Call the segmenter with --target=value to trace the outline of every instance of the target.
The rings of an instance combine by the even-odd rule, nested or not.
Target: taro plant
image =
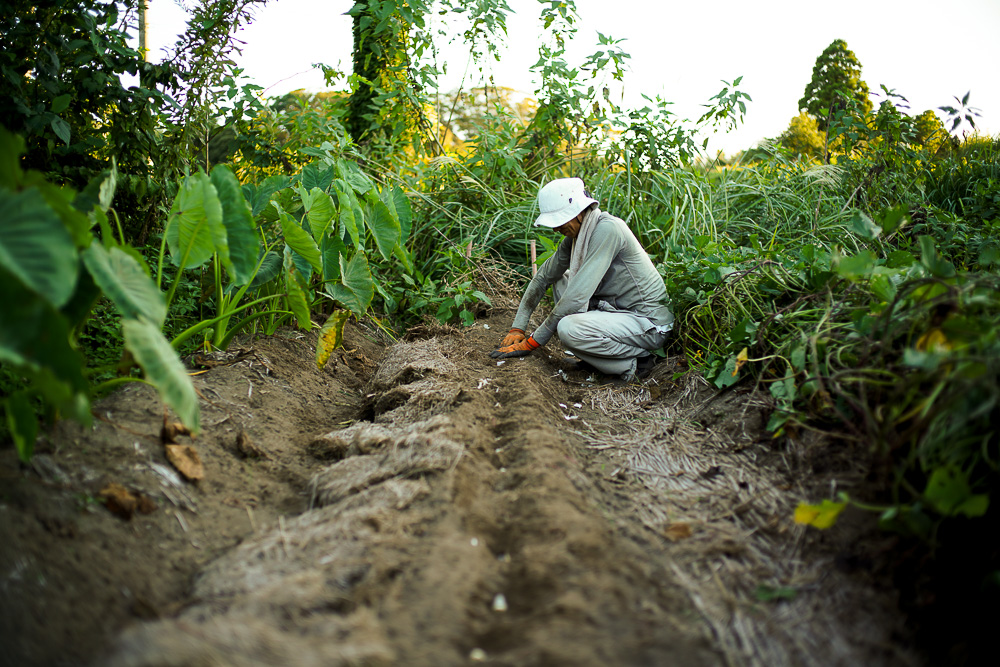
[[[218,166],[209,174],[192,174],[184,180],[170,213],[161,249],[158,275],[163,276],[163,261],[169,251],[170,260],[183,271],[209,265],[215,286],[215,314],[193,325],[173,340],[175,348],[199,332],[210,331],[205,343],[225,350],[234,335],[256,321],[264,323],[268,333],[290,318],[302,329],[312,328],[312,304],[326,296],[340,307],[328,318],[317,359],[326,360],[330,350],[325,347],[341,340],[347,312],[361,318],[369,308],[376,292],[387,294],[386,288],[373,276],[368,256],[375,253],[404,267],[413,263],[404,245],[409,233],[411,215],[408,200],[399,188],[379,188],[355,163],[321,150],[322,159],[309,164],[293,177],[273,176],[259,184],[240,187],[228,167]],[[166,295],[169,304],[177,284],[177,277]]]
[[[30,460],[38,427],[34,409],[40,399],[59,413],[89,424],[91,396],[120,384],[138,380],[130,375],[92,385],[87,376],[86,361],[75,340],[102,293],[118,310],[125,349],[185,425],[197,433],[199,416],[197,396],[175,349],[198,332],[210,331],[210,342],[223,349],[236,333],[256,320],[271,320],[272,327],[291,316],[301,328],[312,328],[312,301],[325,295],[341,307],[328,318],[316,359],[321,365],[340,341],[348,313],[361,317],[371,305],[376,290],[388,292],[372,275],[368,257],[374,254],[412,268],[412,257],[403,246],[410,232],[412,214],[406,196],[398,188],[379,188],[354,162],[331,156],[308,165],[293,178],[279,177],[242,189],[227,167],[187,176],[179,187],[165,227],[154,279],[141,254],[125,242],[110,206],[118,175],[113,169],[101,175],[79,194],[50,184],[35,172],[23,172],[17,164],[24,142],[2,130],[0,138],[0,289],[6,304],[0,320],[0,359],[8,370],[26,381],[2,401],[7,423],[22,460]],[[167,341],[161,332],[184,271],[210,265],[216,289],[216,312]],[[167,251],[178,270],[165,294],[161,289]]]
[[[277,299],[277,295],[268,296],[246,304],[236,306],[264,265],[259,249],[260,244],[250,211],[238,183],[227,167],[217,166],[210,175],[199,173],[185,178],[173,203],[162,240],[157,269],[157,286],[161,284],[164,273],[163,261],[165,250],[169,246],[171,259],[178,269],[165,299],[170,305],[184,270],[201,267],[211,260],[216,291],[216,315],[201,321],[174,337],[173,346],[177,348],[192,335],[214,325],[213,343],[224,350],[237,328],[229,329],[228,324],[233,315],[259,304]],[[231,279],[232,290],[227,292],[222,286],[223,267]]]
[[[121,382],[138,380],[131,377],[117,378],[93,385],[87,377],[86,361],[75,340],[102,293],[119,311],[125,348],[144,371],[146,379],[192,431],[197,432],[200,420],[195,390],[178,357],[161,332],[168,308],[140,254],[124,242],[119,226],[117,241],[108,217],[118,175],[114,168],[98,176],[80,193],[50,184],[38,172],[23,172],[17,161],[24,150],[24,141],[0,128],[0,296],[5,304],[0,314],[0,358],[8,371],[23,379],[22,385],[2,400],[7,424],[21,460],[27,463],[32,455],[38,425],[34,407],[41,401],[54,413],[90,423],[90,400],[94,395]]]

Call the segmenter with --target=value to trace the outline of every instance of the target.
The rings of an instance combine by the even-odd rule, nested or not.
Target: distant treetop
[[[869,88],[865,81],[861,79],[861,65],[854,52],[850,50],[844,40],[837,39],[829,45],[817,59],[813,69],[812,77],[805,89],[804,95],[799,101],[799,109],[807,112],[816,118],[820,130],[825,130],[828,115],[844,107],[847,99],[855,99],[866,114],[872,110],[872,104],[869,98]]]

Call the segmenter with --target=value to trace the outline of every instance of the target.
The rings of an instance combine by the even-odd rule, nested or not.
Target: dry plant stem
[[[257,528],[252,509],[249,505],[245,505],[245,509],[247,513],[251,527],[252,531],[256,536],[257,532]]]

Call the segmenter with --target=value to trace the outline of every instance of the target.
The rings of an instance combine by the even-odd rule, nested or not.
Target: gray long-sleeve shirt
[[[559,322],[564,316],[598,308],[601,301],[609,305],[600,307],[605,310],[633,313],[647,318],[656,326],[671,326],[675,318],[666,304],[666,292],[663,280],[656,270],[647,254],[624,221],[603,212],[592,234],[586,254],[577,272],[569,281],[550,315],[532,335],[537,343],[545,345],[555,332]],[[570,265],[573,239],[566,238],[560,244],[555,253],[544,262],[529,284],[522,298],[513,324],[514,328],[525,330],[531,315],[543,297],[547,288],[561,279]]]

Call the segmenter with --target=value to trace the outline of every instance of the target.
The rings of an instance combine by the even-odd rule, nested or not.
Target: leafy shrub
[[[0,115],[7,129],[25,139],[24,167],[44,174],[52,182],[82,189],[99,173],[115,165],[119,173],[116,207],[124,219],[124,228],[131,238],[145,233],[152,207],[167,196],[162,189],[163,178],[179,165],[180,153],[162,138],[161,111],[173,102],[163,90],[177,88],[177,73],[170,63],[150,64],[130,45],[125,26],[127,14],[121,5],[100,0],[54,0],[43,3],[16,0],[0,3],[0,29],[5,47],[0,52]],[[120,77],[139,74],[141,85],[125,88]]]
[[[35,172],[23,172],[17,162],[24,149],[24,141],[0,128],[0,277],[0,292],[6,304],[0,324],[0,359],[26,382],[3,400],[8,425],[22,461],[30,460],[37,426],[33,402],[41,398],[61,413],[89,424],[89,397],[102,386],[93,387],[84,372],[85,361],[78,344],[79,332],[87,322],[97,299],[104,293],[121,314],[124,344],[168,403],[192,430],[198,430],[198,405],[194,390],[177,356],[160,332],[167,312],[166,304],[153,282],[139,252],[114,238],[107,216],[115,188],[116,174],[114,170],[95,179],[81,193],[52,185]],[[90,229],[97,224],[101,237],[96,239]]]

